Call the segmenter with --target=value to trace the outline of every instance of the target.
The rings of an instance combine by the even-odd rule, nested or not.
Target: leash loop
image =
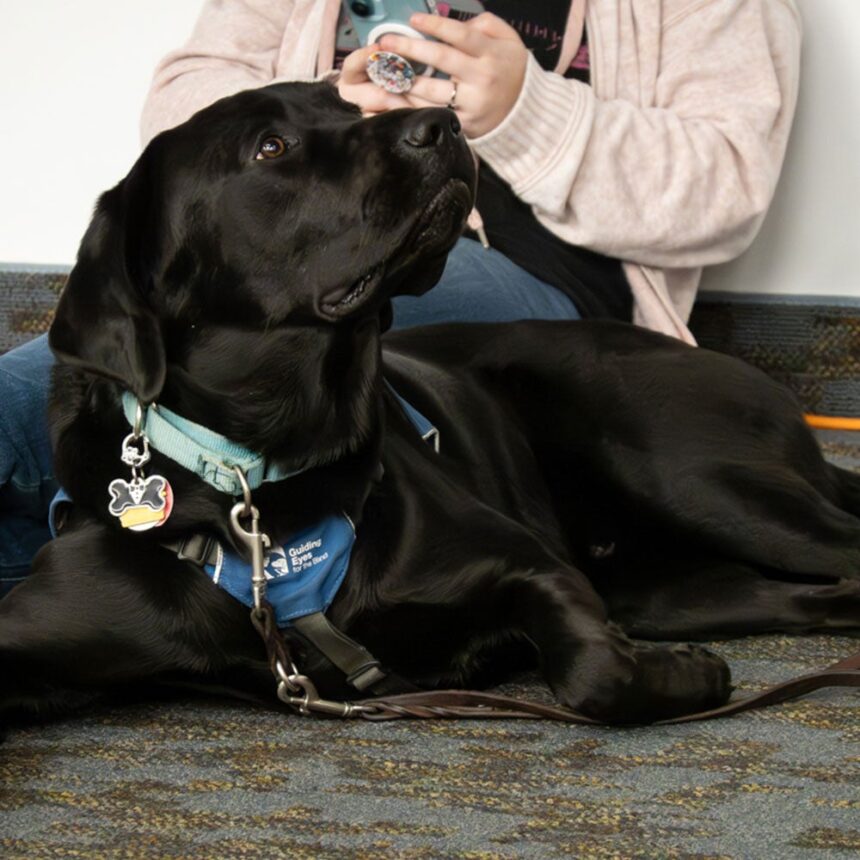
[[[280,659],[275,658],[274,662],[276,678],[280,684],[278,684],[279,690],[283,686],[291,692],[297,693],[304,689],[293,679],[301,674],[295,664],[289,659],[290,672],[288,673]]]
[[[278,699],[300,714],[307,716],[315,713],[346,718],[365,716],[378,710],[375,706],[343,701],[334,701],[321,698],[313,682],[306,676],[300,673],[290,655],[286,640],[277,627],[273,608],[269,602],[263,599],[259,614],[252,610],[251,619],[253,625],[265,643],[270,668],[277,682],[277,693]]]

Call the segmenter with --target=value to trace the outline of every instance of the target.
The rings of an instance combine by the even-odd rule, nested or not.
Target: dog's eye
[[[264,139],[261,144],[255,157],[258,160],[278,158],[284,154],[290,149],[297,145],[298,141],[292,138],[284,138],[276,136],[271,136]]]

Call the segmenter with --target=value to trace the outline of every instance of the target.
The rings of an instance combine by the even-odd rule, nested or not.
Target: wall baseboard
[[[805,411],[820,415],[860,419],[860,297],[842,296],[831,297],[703,292],[696,303],[690,325],[701,346],[740,357],[787,385],[797,394]],[[0,354],[46,331],[50,324],[57,298],[69,271],[67,267],[0,264]]]
[[[46,331],[51,323],[58,296],[68,276],[69,267],[49,266],[35,266],[16,264],[0,264],[0,353],[19,345]]]
[[[701,346],[740,357],[787,385],[797,394],[805,411],[818,415],[860,418],[860,297],[841,296],[833,297],[809,296],[764,295],[707,292],[700,294],[689,323]]]

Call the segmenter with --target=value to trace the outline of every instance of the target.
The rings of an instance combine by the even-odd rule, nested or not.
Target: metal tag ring
[[[138,399],[136,403],[135,422],[134,420],[133,435],[135,440],[141,437],[143,431],[144,413],[144,409],[140,401]]]
[[[240,466],[234,464],[233,468],[242,489],[244,505],[244,509],[242,516],[246,517],[251,516],[254,509],[252,503],[251,490],[245,474]]]
[[[139,468],[150,460],[149,440],[144,434],[137,434],[133,431],[123,439],[121,451],[121,461],[134,469]]]

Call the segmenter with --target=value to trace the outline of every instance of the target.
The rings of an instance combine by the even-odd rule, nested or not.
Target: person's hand
[[[420,13],[410,17],[410,26],[440,41],[431,41],[387,34],[380,40],[382,49],[431,66],[449,75],[451,80],[417,76],[404,99],[413,107],[444,106],[450,104],[456,81],[456,98],[454,107],[467,137],[474,138],[484,135],[498,126],[514,106],[522,87],[529,53],[516,31],[501,19],[490,13],[484,13],[466,22]]]
[[[365,115],[371,115],[393,109],[414,107],[401,95],[389,93],[369,80],[366,71],[367,62],[369,55],[381,48],[377,43],[353,51],[345,59],[337,84],[337,88],[342,98],[359,106]]]

